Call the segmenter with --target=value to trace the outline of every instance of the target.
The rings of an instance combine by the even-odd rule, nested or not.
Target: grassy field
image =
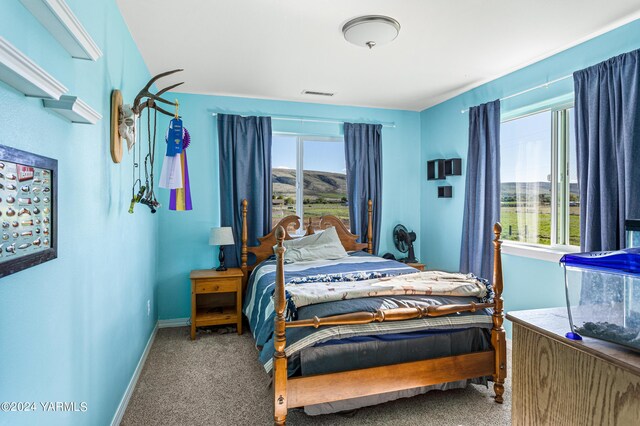
[[[310,218],[315,229],[319,229],[320,217],[324,215],[333,215],[337,217],[349,228],[349,211],[348,206],[342,203],[324,203],[322,204],[314,203],[304,204],[304,219],[305,227],[308,223]],[[296,215],[295,206],[274,206],[272,210],[272,222],[274,226],[279,220],[288,215]]]
[[[551,233],[551,217],[550,206],[542,205],[535,208],[531,207],[527,209],[519,208],[512,206],[502,206],[501,211],[501,216],[500,220],[503,227],[502,238],[506,240],[519,241],[538,244],[549,245]],[[335,215],[349,228],[349,211],[348,206],[342,203],[315,203],[304,204],[304,222],[306,227],[310,218],[315,229],[319,228],[320,217],[324,215]],[[574,206],[570,208],[570,244],[580,246],[579,213],[579,207]],[[282,205],[272,207],[272,221],[274,225],[286,215],[296,215],[295,205]]]
[[[536,208],[523,209],[510,206],[502,206],[500,221],[503,227],[502,239],[508,240],[539,244],[550,245],[551,227],[551,217],[550,206],[544,205]],[[314,229],[319,229],[320,217],[324,215],[333,215],[339,218],[349,229],[349,211],[348,206],[342,203],[310,203],[304,205],[304,223],[306,227],[311,218]],[[579,207],[575,206],[570,208],[570,245],[580,246],[579,213]],[[295,205],[279,205],[272,208],[272,222],[274,226],[285,216],[296,214]]]
[[[531,243],[549,245],[551,233],[551,210],[549,205],[544,205],[526,208],[519,208],[503,205],[501,208],[501,214],[500,221],[503,227],[502,237],[506,240],[521,241]],[[570,245],[580,245],[579,207],[573,205],[570,209]]]
[[[319,229],[320,217],[324,215],[332,215],[337,217],[349,228],[349,209],[346,203],[346,175],[342,173],[308,170],[304,169],[304,181],[303,186],[304,200],[303,209],[305,227],[311,219],[314,229]],[[274,168],[272,172],[274,201],[272,208],[272,220],[273,226],[285,216],[296,215],[296,170],[281,168]]]

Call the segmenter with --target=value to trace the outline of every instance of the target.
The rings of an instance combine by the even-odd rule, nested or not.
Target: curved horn
[[[174,88],[184,84],[184,82],[180,82],[180,83],[175,84],[167,87],[163,89],[156,93],[156,96],[159,96],[170,90],[174,89]]]
[[[162,99],[158,95],[163,93],[172,88],[174,88],[183,83],[179,83],[164,89],[156,95],[149,92],[149,89],[154,82],[163,77],[179,72],[183,71],[183,69],[176,69],[170,71],[164,72],[157,75],[150,79],[146,85],[142,89],[135,98],[133,104],[132,108],[136,114],[140,114],[143,109],[150,106],[155,108],[155,106],[147,104],[147,105],[141,104],[142,99],[146,97],[150,98],[157,101],[173,105],[175,103]],[[143,105],[142,108],[139,107]],[[160,112],[167,113],[162,111]]]
[[[159,79],[172,74],[183,71],[183,69],[177,69],[169,71],[158,74],[150,79],[148,83],[143,87],[143,90],[147,91],[155,81],[159,80]]]

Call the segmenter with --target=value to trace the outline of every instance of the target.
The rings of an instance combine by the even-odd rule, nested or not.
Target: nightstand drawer
[[[195,288],[195,293],[209,293],[232,292],[236,292],[242,280],[236,279],[218,279],[204,280],[200,279],[196,281]]]

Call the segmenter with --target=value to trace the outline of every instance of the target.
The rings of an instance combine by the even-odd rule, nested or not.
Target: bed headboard
[[[277,226],[282,226],[285,231],[285,241],[299,237],[292,237],[289,233],[290,224],[295,230],[299,230],[301,226],[301,220],[298,216],[294,215],[287,216],[280,220],[267,235],[258,238],[259,243],[258,246],[248,246],[248,233],[247,216],[248,202],[246,199],[242,201],[242,232],[241,267],[244,274],[245,284],[252,269],[258,264],[274,254],[273,247],[277,244],[276,233]],[[373,236],[372,217],[373,205],[371,199],[368,202],[368,218],[367,239],[367,243],[358,243],[357,240],[360,236],[352,234],[340,219],[331,215],[322,216],[320,222],[320,229],[325,229],[331,226],[335,227],[340,240],[347,251],[367,250],[368,253],[372,254],[372,240]],[[314,234],[314,230],[310,223],[306,228],[305,236]],[[252,265],[248,265],[248,259],[249,253],[252,253],[256,258]]]

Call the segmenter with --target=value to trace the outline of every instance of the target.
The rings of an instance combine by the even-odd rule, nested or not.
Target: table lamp
[[[227,269],[224,264],[224,253],[223,246],[228,245],[232,245],[235,243],[234,241],[232,229],[231,227],[218,227],[214,228],[211,228],[209,241],[209,245],[219,246],[219,262],[220,266],[215,270],[220,271],[226,271]]]

